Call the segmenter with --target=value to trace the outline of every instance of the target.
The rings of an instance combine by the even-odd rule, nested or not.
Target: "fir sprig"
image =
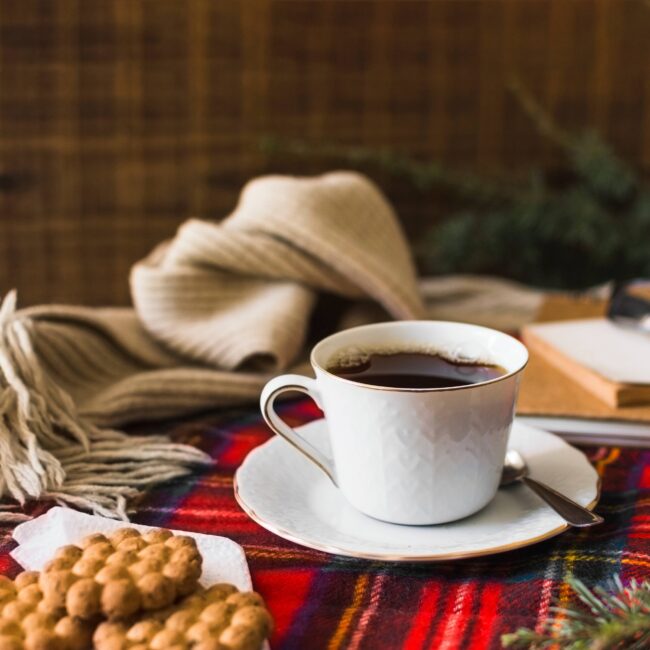
[[[434,161],[421,161],[402,153],[386,148],[375,148],[327,143],[316,143],[298,139],[286,139],[268,135],[260,141],[261,151],[268,155],[275,156],[280,154],[305,158],[332,160],[352,168],[364,168],[371,167],[405,180],[420,192],[428,192],[434,190],[444,191],[455,197],[476,205],[487,205],[514,200],[520,196],[520,189],[509,182],[500,182],[468,172],[450,169],[440,162]]]
[[[603,199],[621,202],[629,199],[635,190],[638,182],[633,170],[624,161],[620,160],[598,134],[592,131],[577,134],[573,134],[562,129],[523,86],[516,78],[510,84],[510,89],[539,132],[564,150],[577,176],[597,195]]]
[[[542,287],[569,289],[578,289],[608,281],[650,276],[650,186],[593,131],[572,133],[561,128],[520,84],[512,83],[511,88],[523,109],[540,132],[564,153],[566,163],[559,179],[534,168],[527,177],[494,178],[448,168],[439,161],[423,161],[389,150],[268,138],[262,143],[265,153],[325,159],[366,171],[377,170],[403,179],[429,200],[437,191],[443,199],[450,197],[454,207],[443,221],[434,223],[413,242],[419,269],[425,273],[470,273],[499,275]]]
[[[626,588],[617,575],[608,590],[598,586],[590,590],[579,580],[571,577],[568,582],[583,605],[576,607],[554,607],[550,610],[557,616],[544,622],[540,631],[522,628],[513,633],[503,635],[501,640],[504,647],[519,650],[541,650],[546,648],[557,647],[567,650],[640,650],[650,648],[650,583],[632,580]]]

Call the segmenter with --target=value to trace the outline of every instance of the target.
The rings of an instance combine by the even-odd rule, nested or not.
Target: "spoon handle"
[[[571,525],[577,527],[586,527],[602,523],[604,519],[598,515],[581,506],[552,488],[529,477],[523,477],[523,482],[529,487]]]

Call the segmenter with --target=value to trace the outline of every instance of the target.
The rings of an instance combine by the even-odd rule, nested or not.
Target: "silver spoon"
[[[529,477],[527,464],[519,452],[511,449],[507,451],[500,486],[508,485],[520,480],[530,488],[572,526],[579,527],[586,527],[602,523],[605,519],[585,508],[548,486]]]

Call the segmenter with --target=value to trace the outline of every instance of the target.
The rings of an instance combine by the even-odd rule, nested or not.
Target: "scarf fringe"
[[[61,505],[71,506],[108,517],[128,520],[127,504],[151,486],[186,475],[197,465],[209,465],[212,461],[208,455],[191,446],[171,443],[165,436],[129,436],[120,431],[99,428],[78,415],[73,400],[42,371],[33,347],[30,333],[33,327],[31,319],[16,315],[16,291],[11,291],[5,298],[0,308],[0,522],[15,522],[30,518],[5,501],[12,498],[21,506],[34,499],[50,499]]]

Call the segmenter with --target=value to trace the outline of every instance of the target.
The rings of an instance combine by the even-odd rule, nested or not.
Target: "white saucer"
[[[286,539],[314,549],[352,557],[390,561],[440,561],[494,554],[530,545],[557,535],[568,528],[568,524],[527,488],[521,484],[500,489],[492,502],[477,514],[456,522],[431,526],[405,526],[378,521],[362,514],[351,506],[323,473],[282,439],[276,436],[250,453],[236,473],[234,486],[236,499],[248,515],[263,527]],[[594,507],[598,499],[600,486],[597,473],[582,453],[553,434],[515,422],[510,437],[510,446],[517,449],[527,460],[532,476],[548,484],[588,508]],[[300,433],[317,447],[327,451],[328,444],[325,420],[319,420],[299,428]]]

